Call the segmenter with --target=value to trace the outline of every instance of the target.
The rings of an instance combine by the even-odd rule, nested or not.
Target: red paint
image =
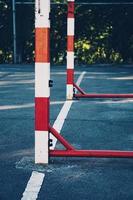
[[[42,131],[48,131],[49,127],[48,128],[49,124],[49,98],[38,97],[36,98],[35,99],[35,130]]]
[[[61,143],[66,149],[70,150],[74,150],[74,147],[67,142],[54,128],[49,125],[49,130]]]
[[[83,93],[85,94],[74,94],[75,97],[80,98],[133,98],[133,94],[89,94]]]
[[[52,157],[94,157],[103,158],[101,157],[110,158],[133,158],[133,151],[128,151],[112,150],[79,150],[73,149],[75,148],[68,143],[56,130],[49,125],[49,130],[66,148],[66,150],[51,150],[49,151],[49,155]]]
[[[133,158],[133,151],[124,151],[102,150],[50,150],[50,156],[53,157],[97,157],[101,158],[99,157],[115,158]]]
[[[67,69],[67,84],[73,84],[74,78],[74,70],[72,69]]]
[[[68,18],[74,18],[74,2],[68,2]]]
[[[88,94],[84,92],[81,88],[74,83],[73,82],[74,87],[81,93],[74,94],[74,97],[81,98],[133,98],[133,94],[97,94],[93,93],[95,94],[91,93],[93,94]]]
[[[35,31],[35,53],[36,51],[35,58],[35,62],[46,62],[44,63],[50,62],[49,50],[50,46],[50,39],[48,38],[50,38],[49,34],[50,36],[50,32],[49,28],[36,28]]]
[[[74,49],[74,36],[67,36],[67,51],[72,51],[73,53]]]
[[[85,94],[85,92],[78,86],[74,83],[73,82],[73,86],[82,94]]]

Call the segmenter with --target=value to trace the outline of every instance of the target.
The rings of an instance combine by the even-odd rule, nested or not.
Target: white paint
[[[49,97],[50,95],[49,81],[50,79],[50,63],[36,63],[35,66],[35,97]]]
[[[40,173],[33,171],[31,176],[29,180],[26,188],[23,194],[23,198],[22,196],[21,200],[36,200],[37,198],[42,184],[45,176],[45,174],[41,173]]]
[[[60,133],[60,132],[62,128],[66,118],[67,118],[67,116],[72,104],[74,101],[72,101],[68,100],[70,101],[65,101],[65,102],[55,122],[54,123],[53,127]],[[57,139],[51,134],[50,133],[50,137],[53,141],[53,146],[49,149],[54,149],[57,142]],[[82,72],[82,73],[79,77],[76,83],[78,86],[79,86],[86,72]]]
[[[47,146],[49,146],[48,142],[49,138],[48,134],[49,135],[48,131],[35,131],[35,163],[44,164],[48,164],[48,159],[49,155],[48,151],[49,147]]]
[[[75,22],[74,18],[68,18],[67,21],[67,35],[70,36],[74,36],[74,20]]]
[[[116,77],[108,78],[106,79],[113,80],[133,80],[133,76],[124,76],[122,77]]]
[[[48,0],[43,1],[45,0],[36,0],[35,3],[35,27],[38,28],[49,28],[50,26],[49,14],[50,12],[50,3],[49,5],[50,1]],[[39,11],[41,12],[38,12]]]
[[[82,73],[78,79],[76,83],[78,86],[79,86],[82,80],[86,73],[85,71],[83,72]],[[77,89],[75,92],[77,93]]]
[[[67,84],[66,89],[66,96],[67,100],[72,100],[73,98],[73,84]]]
[[[44,17],[40,16],[40,20],[38,21],[36,21],[35,26],[37,28],[50,28],[50,20],[46,21],[44,21]]]
[[[29,103],[29,104],[15,105],[6,105],[0,106],[0,110],[8,110],[17,109],[26,108],[30,108],[34,106],[34,104],[33,103]]]
[[[101,101],[97,102],[94,103],[101,104],[122,104],[129,103],[133,103],[133,99],[122,99],[124,100],[119,100],[115,101],[111,100],[102,101],[101,103]]]
[[[0,106],[0,110],[10,110],[17,109],[26,108],[30,108],[34,107],[34,103],[26,103],[28,104],[14,105],[6,105]],[[52,101],[51,100],[50,105],[55,105],[64,104],[64,101]]]
[[[67,69],[74,69],[74,52],[68,51],[67,54]]]

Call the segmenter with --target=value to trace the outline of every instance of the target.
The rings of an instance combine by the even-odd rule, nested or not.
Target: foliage
[[[76,18],[75,51],[75,60],[77,64],[107,63],[132,63],[133,61],[133,6],[126,5],[122,6],[118,5],[114,6],[104,6],[76,5],[75,14]],[[21,62],[30,63],[34,61],[34,5],[23,5],[16,5],[17,49],[18,61]],[[67,39],[66,35],[67,29],[67,5],[51,5],[51,61],[55,64],[66,64],[66,47]],[[12,62],[13,58],[13,54],[12,13],[12,9],[11,0],[2,0],[0,3],[0,33],[1,37],[0,44],[0,63],[8,63]],[[62,0],[52,0],[55,2],[62,2]]]

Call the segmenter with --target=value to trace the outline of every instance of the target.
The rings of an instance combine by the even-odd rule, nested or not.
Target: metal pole
[[[35,163],[48,164],[49,158],[49,114],[50,94],[50,41],[50,17],[49,19],[50,13],[50,0],[36,0],[35,11]]]
[[[68,0],[68,5],[67,22],[67,85],[66,89],[67,93],[66,96],[67,100],[72,100],[73,98],[73,91],[74,75],[74,28],[75,24],[74,13],[74,2],[75,4],[74,0]]]
[[[12,0],[12,9],[13,23],[13,63],[16,64],[17,60],[17,54],[16,39],[16,11],[15,0]]]

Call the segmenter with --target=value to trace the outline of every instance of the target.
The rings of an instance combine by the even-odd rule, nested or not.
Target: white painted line
[[[133,103],[133,99],[122,99],[124,100],[119,100],[115,101],[111,100],[102,101],[101,103],[101,101],[97,102],[94,103],[101,104],[120,104]]]
[[[0,110],[8,110],[17,109],[26,108],[30,108],[34,107],[34,103],[26,103],[28,104],[14,105],[4,105],[0,106]],[[52,101],[51,100],[50,105],[55,105],[64,104],[64,101]]]
[[[86,73],[85,71],[83,72],[82,73],[79,77],[76,83],[78,86],[79,86],[83,78]],[[75,93],[77,93],[77,89],[75,89]]]
[[[106,79],[113,80],[133,80],[133,76],[124,76],[122,77],[116,77],[108,78]]]
[[[44,179],[45,175],[44,173],[40,173],[33,171],[31,176],[29,180],[25,190],[23,194],[23,198],[22,196],[21,200],[36,200],[38,196],[40,189]]]
[[[44,173],[40,173],[33,171],[27,185],[22,197],[21,200],[36,200],[37,198],[42,185],[45,175]],[[66,118],[70,109],[72,104],[75,101],[65,101],[65,102],[55,122],[53,126],[58,132],[60,132],[62,128]],[[83,72],[79,77],[76,84],[79,85],[81,82],[86,72]],[[57,140],[53,135],[50,135],[50,138],[53,139],[53,145],[51,149],[54,149],[56,144]]]

